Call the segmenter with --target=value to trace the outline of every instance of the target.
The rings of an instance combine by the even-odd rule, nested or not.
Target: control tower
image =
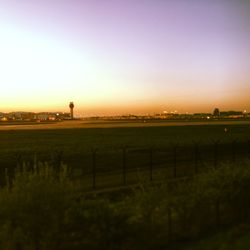
[[[70,116],[73,121],[74,118],[73,111],[74,107],[74,103],[72,102],[71,101],[69,105],[70,111]]]

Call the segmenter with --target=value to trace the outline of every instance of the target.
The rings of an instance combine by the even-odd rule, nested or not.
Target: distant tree
[[[215,108],[213,112],[213,116],[218,117],[220,116],[220,112],[218,108]]]

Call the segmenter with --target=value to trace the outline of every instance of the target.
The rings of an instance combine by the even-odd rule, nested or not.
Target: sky
[[[68,111],[69,102],[74,100],[76,113],[80,116],[158,113],[165,111],[192,112],[212,112],[216,106],[221,110],[250,110],[250,1],[246,0],[103,0],[0,0],[0,112],[19,111]]]

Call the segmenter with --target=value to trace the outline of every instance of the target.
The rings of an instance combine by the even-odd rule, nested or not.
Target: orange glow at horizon
[[[76,113],[87,115],[100,115],[154,113],[177,110],[182,113],[211,112],[216,106],[221,110],[250,110],[250,46],[250,3],[235,3],[223,0],[213,4],[203,0],[187,5],[173,1],[161,1],[153,4],[147,1],[141,5],[130,0],[119,3],[109,3],[98,1],[98,6],[87,1],[61,1],[61,8],[55,8],[53,1],[46,0],[37,2],[26,0],[30,4],[10,3],[3,3],[0,10],[0,112],[23,111],[57,111],[68,112],[68,101],[74,101]]]

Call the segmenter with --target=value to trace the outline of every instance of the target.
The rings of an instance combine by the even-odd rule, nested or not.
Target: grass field
[[[161,146],[171,143],[189,143],[193,141],[210,142],[214,140],[224,140],[245,139],[250,136],[250,121],[236,121],[232,122],[228,121],[208,122],[150,122],[146,123],[138,122],[109,122],[69,121],[67,122],[37,124],[33,125],[29,124],[19,125],[0,125],[0,132],[1,139],[0,143],[1,149],[21,149],[19,148],[36,150],[45,146],[45,148],[51,147],[74,149],[80,146],[83,151],[91,147],[112,148],[123,145],[127,145],[133,147],[139,147],[153,145]],[[224,131],[225,127],[229,130],[226,134]]]
[[[199,142],[200,145],[211,145],[218,140],[222,143],[230,143],[235,140],[245,142],[250,139],[250,123],[245,122],[230,122],[227,124],[219,122],[209,123],[194,123],[172,122],[148,123],[144,124],[120,122],[111,123],[105,122],[97,122],[69,121],[67,122],[37,125],[27,125],[1,126],[0,133],[0,168],[4,168],[7,166],[15,166],[17,162],[17,155],[21,155],[24,161],[33,160],[35,153],[40,161],[50,161],[59,150],[63,152],[62,160],[71,167],[79,167],[91,173],[92,160],[91,149],[98,149],[97,154],[97,169],[108,170],[122,170],[122,147],[126,146],[131,149],[127,161],[131,168],[135,168],[149,165],[149,153],[148,149],[151,147],[161,149],[169,147],[171,152],[168,156],[165,151],[154,153],[154,163],[159,164],[166,162],[169,158],[172,166],[172,149],[173,145],[178,145],[178,147],[187,147],[184,151],[179,150],[178,157],[184,157],[188,156],[192,162],[193,146],[194,142]],[[249,148],[243,148],[246,152]],[[227,132],[223,131],[226,126]],[[212,157],[212,150],[209,155]],[[183,171],[179,168],[179,173]],[[228,150],[231,150],[229,145]]]
[[[182,123],[175,127],[175,124],[164,126],[157,126],[157,123],[152,126],[146,126],[140,127],[123,124],[123,127],[112,127],[112,124],[99,124],[91,127],[79,125],[79,122],[70,127],[67,122],[64,129],[64,124],[60,124],[60,129],[57,128],[53,129],[54,124],[50,125],[35,125],[31,126],[32,129],[22,129],[10,126],[0,130],[0,163],[6,161],[3,159],[12,157],[16,154],[27,154],[36,152],[39,154],[49,154],[57,150],[62,150],[66,158],[76,156],[83,153],[90,152],[92,148],[96,148],[100,150],[117,150],[124,146],[139,148],[146,148],[151,146],[156,147],[164,147],[175,144],[184,145],[190,145],[194,142],[199,142],[202,144],[210,144],[217,140],[224,142],[230,142],[234,140],[242,141],[250,139],[250,123],[229,123],[228,125],[222,124],[199,124],[195,125],[191,124],[187,126]],[[225,126],[229,131],[224,132]],[[50,129],[46,129],[46,126],[51,126]]]

